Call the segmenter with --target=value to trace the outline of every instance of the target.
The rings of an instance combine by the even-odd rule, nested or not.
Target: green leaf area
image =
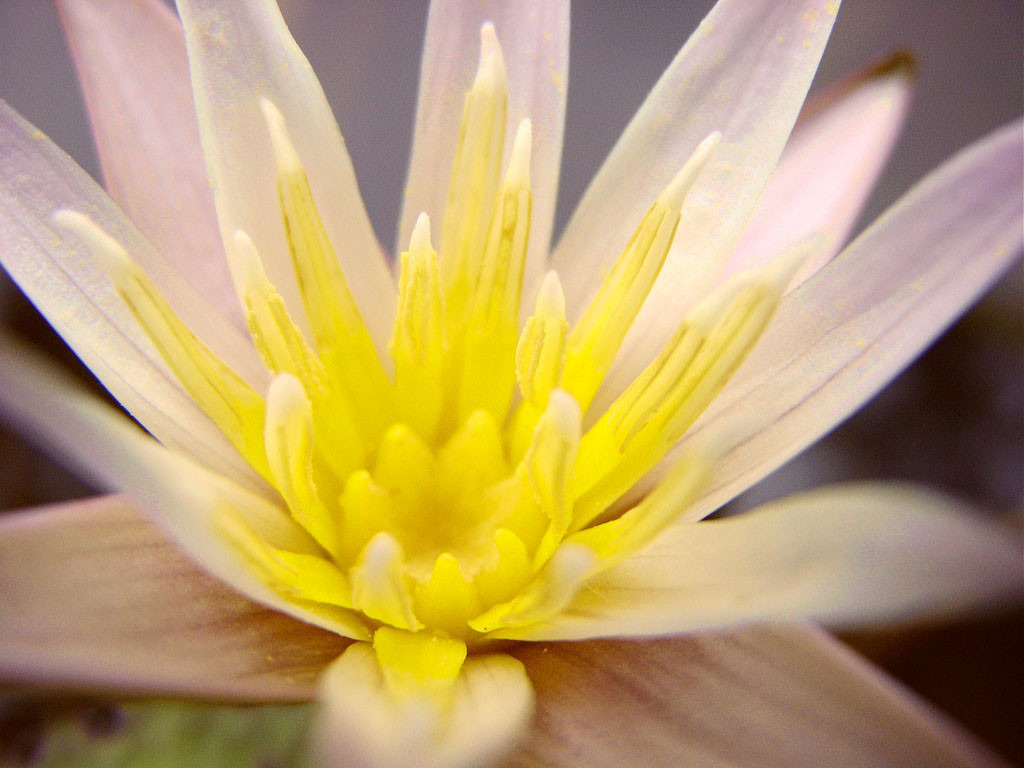
[[[159,701],[116,703],[101,700],[37,698],[0,695],[0,768],[182,768],[299,768],[305,765],[304,748],[313,708],[309,705],[242,707]]]

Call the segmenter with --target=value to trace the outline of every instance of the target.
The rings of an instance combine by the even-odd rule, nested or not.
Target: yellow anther
[[[598,562],[596,554],[587,546],[574,543],[564,543],[555,552],[535,580],[510,601],[495,606],[469,622],[470,627],[482,633],[523,626],[547,619],[567,607],[589,576],[595,572]]]
[[[347,578],[334,562],[312,555],[300,554],[282,550],[275,550],[274,555],[292,574],[291,580],[285,582],[285,590],[297,598],[349,608],[352,608],[351,589]]]
[[[255,346],[269,369],[275,373],[288,373],[298,378],[312,403],[314,419],[320,426],[317,455],[339,477],[343,477],[362,462],[365,456],[365,449],[350,411],[351,406],[329,384],[326,370],[291,318],[281,297],[267,278],[254,244],[245,232],[238,230],[235,234],[228,256],[245,311],[247,323]]]
[[[381,365],[368,330],[355,303],[320,216],[304,168],[291,140],[282,114],[272,102],[262,98],[261,104],[273,147],[279,177],[278,189],[286,235],[297,280],[319,355],[325,365],[332,384],[351,405],[351,412],[366,443],[374,441],[387,425],[392,411],[392,386]]]
[[[516,374],[523,400],[515,410],[507,430],[510,461],[519,462],[529,446],[534,427],[546,407],[549,395],[560,379],[564,366],[569,326],[565,316],[565,300],[556,271],[550,271],[543,280],[537,298],[534,313],[528,320],[518,342],[516,353]]]
[[[399,418],[414,427],[425,440],[433,439],[441,414],[444,394],[442,382],[444,360],[443,353],[442,306],[436,253],[430,243],[430,223],[426,214],[420,214],[412,234],[409,250],[401,254],[398,308],[391,348],[395,363],[396,391],[396,407]]]
[[[519,319],[519,305],[530,226],[532,196],[528,185],[531,132],[529,119],[520,123],[505,179],[495,202],[485,246],[470,287],[464,331],[459,348],[461,368],[456,414],[460,420],[481,407],[491,412],[499,422],[504,422],[515,387],[515,351]]]
[[[451,689],[458,676],[467,655],[466,645],[461,641],[443,637],[429,632],[412,633],[390,627],[380,627],[373,635],[373,649],[385,682],[392,694],[400,698],[412,698],[427,697],[435,699],[442,707],[448,702]]]
[[[347,480],[340,498],[342,513],[337,560],[341,565],[351,565],[375,533],[390,528],[396,516],[391,498],[388,493],[375,483],[367,470],[359,470],[351,474]]]
[[[580,410],[574,399],[559,389],[551,393],[547,408],[535,427],[531,445],[516,472],[529,486],[540,510],[550,523],[535,553],[535,562],[542,563],[550,556],[568,528],[571,520],[571,498],[576,458],[580,440]]]
[[[313,457],[314,445],[312,411],[309,400],[299,380],[289,374],[279,374],[272,382],[268,393],[265,434],[266,453],[274,483],[297,521],[332,555],[336,550],[338,541],[335,515],[329,510],[320,498],[313,476]]]
[[[243,230],[236,230],[227,254],[245,311],[246,319],[253,341],[267,367],[275,373],[287,372],[299,378],[310,395],[324,391],[327,385],[326,371],[291,318],[282,298],[266,276],[260,257],[252,240]]]
[[[493,417],[488,412],[479,411],[471,415],[438,453],[438,499],[447,509],[457,509],[463,506],[464,501],[473,497],[485,488],[507,476],[508,467],[505,461],[500,431]]]
[[[539,290],[534,313],[528,320],[519,340],[516,352],[516,369],[519,386],[525,400],[541,411],[546,405],[549,394],[556,385],[564,367],[566,344],[569,328],[565,315],[565,300],[557,273],[551,270],[545,277]]]
[[[404,556],[400,546],[393,536],[385,532],[380,532],[369,541],[350,572],[353,605],[371,618],[401,629],[420,630],[424,626],[415,615],[409,584],[404,569]]]
[[[480,62],[473,85],[466,96],[442,229],[440,260],[441,281],[445,292],[448,312],[461,319],[473,272],[472,263],[482,248],[489,214],[498,186],[504,144],[507,104],[507,87],[503,57],[493,25],[487,22],[481,29]]]
[[[262,397],[206,346],[180,319],[140,267],[134,262],[122,246],[87,216],[78,212],[63,210],[55,215],[56,223],[81,237],[104,268],[118,293],[183,387],[251,465],[267,478],[269,474],[263,448],[264,401]]]
[[[712,467],[709,457],[696,451],[687,455],[677,463],[659,485],[638,504],[618,518],[571,535],[566,541],[587,545],[594,551],[605,567],[612,565],[635,553],[648,543],[687,509],[707,483]]]
[[[766,267],[736,277],[705,300],[688,315],[659,355],[583,438],[577,463],[579,488],[583,490],[573,509],[573,529],[578,529],[594,520],[659,461],[712,401],[759,339],[795,270],[822,240],[815,237],[801,242]]]
[[[664,190],[660,198],[669,208],[677,210],[681,209],[688,193],[717,149],[721,141],[722,135],[720,131],[714,131],[702,140],[692,155]]]
[[[374,481],[389,493],[398,507],[396,511],[422,517],[426,499],[432,499],[435,480],[434,456],[429,447],[411,428],[403,424],[395,424],[388,429],[381,440],[373,473]]]
[[[646,214],[629,243],[569,336],[567,359],[560,386],[576,398],[585,412],[610,368],[621,344],[660,272],[673,241],[680,217],[680,209],[687,193],[712,155],[720,140],[720,134],[716,132],[704,139],[690,158]]]
[[[499,528],[494,535],[496,555],[494,562],[476,576],[474,582],[483,604],[489,606],[509,600],[528,582],[533,573],[533,569],[529,553],[525,544],[516,534],[505,528]]]
[[[430,628],[442,630],[456,637],[465,634],[468,620],[478,615],[482,609],[480,598],[475,586],[463,573],[458,560],[450,554],[442,553],[436,560],[429,580],[417,589],[415,595],[415,607],[417,616]]]

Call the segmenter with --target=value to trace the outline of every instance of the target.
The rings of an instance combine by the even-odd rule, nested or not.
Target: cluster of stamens
[[[185,389],[269,485],[316,545],[302,553],[274,547],[227,509],[223,529],[260,579],[290,601],[350,612],[371,632],[384,627],[470,641],[540,621],[565,607],[589,577],[642,547],[691,501],[708,472],[708,460],[696,452],[683,458],[652,493],[631,508],[610,513],[623,495],[656,466],[716,395],[760,335],[784,289],[796,256],[728,282],[687,315],[655,361],[602,413],[587,418],[588,411],[672,246],[684,201],[721,140],[710,134],[651,207],[581,317],[570,323],[557,273],[546,274],[530,307],[520,307],[530,232],[530,121],[519,124],[502,174],[507,112],[504,66],[493,28],[484,27],[480,68],[467,96],[438,252],[432,246],[429,220],[421,214],[401,261],[394,331],[386,355],[373,343],[326,233],[283,115],[268,100],[262,104],[277,166],[281,214],[306,318],[302,326],[267,277],[257,247],[246,233],[238,230],[226,249],[253,342],[273,378],[267,392],[257,392],[226,365],[184,324],[125,251],[81,213],[62,212],[61,221],[81,234],[104,263],[116,288]]]

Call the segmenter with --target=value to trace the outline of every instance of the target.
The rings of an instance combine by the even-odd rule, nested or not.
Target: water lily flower
[[[557,0],[502,4],[433,0],[429,16],[412,155],[394,261],[385,256],[369,224],[344,143],[319,84],[272,0],[177,0],[180,21],[156,0],[60,0],[99,145],[109,196],[9,107],[0,109],[0,260],[28,296],[138,424],[74,386],[8,338],[0,371],[4,412],[106,485],[128,493],[5,517],[0,524],[0,677],[10,682],[249,701],[320,699],[315,742],[320,765],[474,765],[499,761],[535,722],[521,764],[621,764],[633,755],[657,764],[959,764],[996,758],[883,681],[808,624],[743,629],[752,622],[816,619],[837,625],[938,616],[1007,598],[1020,576],[1020,546],[949,499],[918,489],[870,484],[817,490],[732,518],[698,522],[833,427],[903,368],[1020,253],[1022,127],[1018,121],[967,148],[930,175],[850,244],[842,247],[907,109],[908,77],[898,64],[872,71],[838,91],[790,135],[838,9],[835,0],[721,0],[675,58],[600,169],[555,247],[550,249],[566,90],[569,3]]]

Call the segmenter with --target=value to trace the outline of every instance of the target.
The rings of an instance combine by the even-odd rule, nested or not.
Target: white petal
[[[514,3],[485,4],[474,0],[433,0],[430,8],[422,63],[412,155],[405,193],[397,250],[406,248],[419,212],[427,212],[433,221],[442,222],[465,94],[470,88],[479,59],[480,29],[484,21],[493,21],[502,49],[508,78],[509,98],[507,137],[512,137],[521,118],[531,118],[533,133],[530,173],[533,195],[530,241],[525,282],[527,295],[546,261],[555,207],[562,142],[568,72],[569,0],[530,0]]]
[[[107,190],[161,253],[175,264],[192,286],[219,311],[245,328],[225,259],[195,121],[183,35],[178,19],[161,0],[60,0],[58,6],[83,88]]]
[[[523,645],[515,650],[537,687],[538,717],[529,743],[514,764],[517,768],[580,765],[590,768],[618,768],[622,766],[709,768],[862,768],[875,765],[896,768],[975,768],[1005,764],[958,726],[821,631],[808,625],[746,628],[640,642],[616,641]]]
[[[363,316],[379,346],[383,349],[391,329],[395,290],[391,273],[368,220],[345,144],[318,80],[288,31],[274,0],[177,0],[184,27],[201,137],[224,241],[229,247],[236,228],[248,232],[265,262],[268,275],[284,297],[294,317],[304,318],[285,237],[277,190],[277,175],[267,127],[259,100],[271,100],[284,117],[287,129],[307,172],[326,229]]]
[[[0,516],[0,679],[3,683],[123,692],[138,695],[172,695],[247,701],[304,700],[312,697],[317,674],[344,649],[345,639],[255,604],[197,568],[159,527],[150,522],[128,496],[110,496]]]
[[[306,609],[285,600],[258,579],[240,549],[227,542],[225,535],[226,515],[233,511],[272,546],[303,552],[316,551],[308,535],[283,510],[229,480],[161,446],[114,409],[90,395],[62,382],[59,373],[5,338],[5,354],[0,369],[0,409],[32,438],[52,449],[103,486],[130,493],[169,530],[191,557],[210,573],[253,600],[342,635],[361,639],[368,636],[366,627],[353,613],[341,610]]]
[[[250,341],[192,291],[172,265],[160,256],[109,198],[75,163],[6,105],[0,104],[0,261],[19,286],[92,371],[129,412],[165,444],[182,449],[210,467],[262,489],[266,486],[180,386],[112,287],[107,275],[78,237],[54,225],[53,214],[63,207],[83,212],[119,241],[145,270],[179,314],[227,363],[261,392],[268,377]]]
[[[582,199],[552,257],[563,280],[570,317],[575,318],[653,201],[704,138],[714,131],[723,133],[720,146],[686,201],[673,248],[647,303],[624,350],[636,351],[641,365],[649,361],[685,310],[708,284],[738,239],[778,159],[794,123],[832,27],[838,3],[824,0],[720,0],[675,58],[622,135]]]
[[[909,109],[912,80],[911,66],[905,58],[897,57],[866,70],[809,102],[751,219],[720,280],[739,271],[762,264],[796,242],[817,232],[826,238],[826,247],[802,267],[790,288],[802,282],[832,258],[844,244],[897,139]]]
[[[905,367],[985,290],[1017,258],[1021,248],[1022,184],[1022,129],[1019,121],[968,147],[914,187],[833,261],[785,298],[761,341],[702,419],[684,439],[678,450],[707,430],[728,424],[733,446],[717,464],[711,487],[689,514],[702,517],[756,482],[846,418]]]
[[[855,484],[795,495],[737,517],[671,526],[643,551],[594,578],[559,618],[512,634],[525,639],[570,639],[601,636],[657,635],[721,627],[753,621],[786,620],[808,617],[843,626],[936,617],[1013,600],[1022,578],[1022,549],[1011,532],[986,520],[982,512],[937,493],[906,486]]]
[[[440,712],[425,701],[398,701],[388,693],[372,648],[366,643],[353,644],[325,673],[321,689],[323,704],[317,728],[318,765],[328,768],[399,768],[406,765],[421,768],[463,768],[496,764],[528,726],[533,709],[533,690],[520,662],[503,654],[469,657],[455,682],[450,711]]]

